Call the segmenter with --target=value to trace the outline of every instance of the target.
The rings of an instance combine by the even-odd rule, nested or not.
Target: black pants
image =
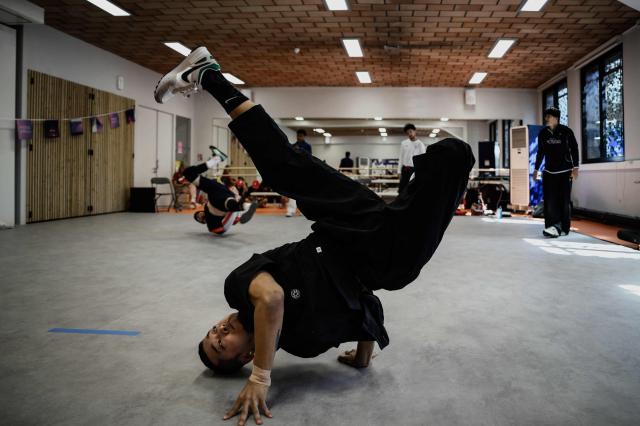
[[[227,199],[231,198],[235,198],[235,194],[224,185],[216,181],[200,176],[198,184],[198,188],[206,193],[208,198],[208,202],[217,209],[223,211],[228,211],[225,204]]]
[[[249,154],[265,182],[282,195],[296,199],[301,212],[314,223],[311,228],[341,254],[340,259],[351,267],[356,276],[371,290],[382,288],[391,290],[402,288],[416,278],[423,266],[430,258],[439,244],[466,187],[469,173],[475,161],[469,145],[456,139],[446,139],[430,146],[425,154],[414,157],[416,176],[402,193],[391,203],[387,204],[371,190],[334,169],[312,156],[292,148],[286,136],[259,104],[245,112],[230,123],[229,127]]]
[[[414,172],[414,168],[409,166],[403,166],[401,169],[400,179],[399,186],[399,192],[402,192],[404,188],[408,185],[410,179]]]
[[[571,171],[554,174],[543,171],[543,188],[544,208],[545,228],[553,226],[557,228],[559,232],[569,233],[571,221],[571,204],[570,206],[572,184]]]

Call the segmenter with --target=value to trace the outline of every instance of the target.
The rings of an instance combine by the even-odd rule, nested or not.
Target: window
[[[497,121],[492,121],[489,125],[489,141],[494,142],[496,142],[498,133],[497,132]]]
[[[544,110],[553,106],[559,109],[561,114],[560,119],[560,124],[568,125],[568,95],[567,80],[564,79],[547,89],[543,93],[543,120],[544,118]]]
[[[512,126],[512,120],[503,120],[502,123],[503,138],[502,151],[503,152],[502,165],[503,168],[510,168],[509,162],[510,148],[510,130]]]
[[[618,46],[587,65],[581,71],[582,121],[582,162],[590,162],[624,161],[623,95],[622,46]]]

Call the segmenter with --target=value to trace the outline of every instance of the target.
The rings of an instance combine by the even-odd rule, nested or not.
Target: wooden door
[[[133,123],[127,125],[124,112],[119,113],[120,128],[110,129],[108,116],[101,117],[105,126],[101,133],[92,133],[90,119],[83,118],[84,133],[73,137],[70,131],[70,123],[61,118],[88,117],[135,107],[135,101],[38,72],[29,70],[28,75],[29,82],[27,116],[32,119],[58,119],[60,134],[59,138],[45,138],[42,121],[34,121],[33,137],[29,144],[27,167],[27,223],[127,210],[129,190],[132,184],[133,168]]]

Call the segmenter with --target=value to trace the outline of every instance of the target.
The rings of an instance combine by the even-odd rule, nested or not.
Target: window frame
[[[489,123],[489,141],[493,142],[497,142],[498,131],[497,120],[495,120]]]
[[[502,168],[510,168],[510,130],[513,125],[513,120],[502,120],[502,133],[503,137],[502,144]]]
[[[625,161],[625,137],[624,114],[625,110],[624,105],[624,61],[622,44],[618,44],[585,65],[580,70],[580,99],[581,121],[581,163],[603,163],[620,162]],[[622,81],[621,95],[622,121],[622,138],[623,156],[606,158],[606,137],[604,133],[605,117],[605,112],[603,108],[603,95],[604,89],[602,83],[605,76],[620,69]],[[590,69],[596,67],[598,71],[598,95],[599,115],[600,157],[588,159],[588,151],[586,133],[586,115],[583,109],[585,102],[585,94],[584,89],[586,77],[586,70]],[[621,65],[607,72],[605,69],[607,62],[613,57],[619,55],[621,61]]]
[[[566,77],[565,77],[544,90],[542,92],[542,118],[544,123],[544,112],[548,107],[546,104],[546,98],[550,93],[553,97],[553,106],[560,109],[559,102],[560,95],[558,95],[561,89],[566,87],[567,91],[566,97],[568,102],[568,82]],[[561,124],[568,125],[569,115],[569,111],[567,111],[567,123],[559,123]]]

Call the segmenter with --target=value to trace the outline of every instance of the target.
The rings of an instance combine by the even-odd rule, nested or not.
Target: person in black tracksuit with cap
[[[538,136],[538,147],[533,178],[537,180],[542,161],[546,161],[543,173],[543,192],[545,227],[543,234],[548,237],[555,238],[569,233],[571,222],[571,195],[572,181],[578,177],[579,163],[579,154],[577,142],[572,130],[566,126],[559,124],[560,112],[556,107],[550,107],[544,112],[546,125],[540,132]]]
[[[229,274],[224,285],[224,294],[230,307],[237,310],[213,325],[199,343],[198,350],[201,361],[216,373],[231,373],[253,360],[252,373],[225,419],[240,415],[239,424],[244,425],[251,412],[257,424],[262,424],[260,412],[271,418],[271,413],[266,404],[275,352],[280,348],[298,357],[314,357],[345,342],[357,342],[357,348],[346,352],[338,360],[357,369],[367,367],[373,356],[374,342],[383,349],[389,342],[380,301],[372,292],[379,289],[398,290],[413,282],[437,249],[465,190],[470,172],[475,160],[469,145],[457,139],[448,138],[430,146],[426,153],[413,157],[415,177],[392,203],[387,204],[374,192],[307,153],[292,146],[283,132],[260,105],[255,105],[225,79],[218,64],[205,47],[196,48],[181,64],[161,79],[156,88],[155,97],[158,102],[164,102],[177,92],[188,93],[200,87],[212,95],[232,118],[229,127],[249,154],[263,179],[279,193],[296,199],[303,214],[313,222],[312,231],[306,238],[253,256]]]

